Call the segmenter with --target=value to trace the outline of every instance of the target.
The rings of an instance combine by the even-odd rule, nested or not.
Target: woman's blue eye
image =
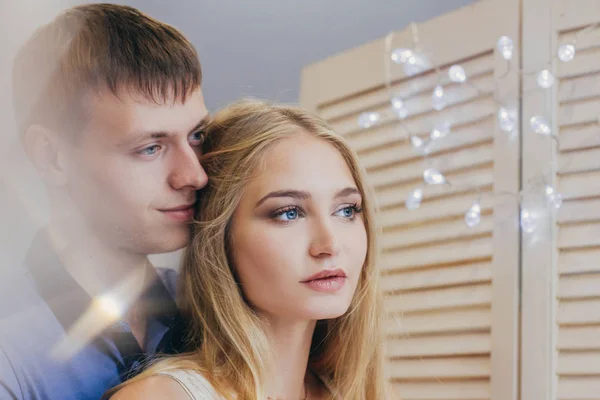
[[[289,221],[290,220],[294,220],[298,218],[298,210],[294,209],[290,209],[282,212],[277,216],[279,220],[280,219]]]
[[[348,206],[341,209],[337,212],[337,214],[345,218],[352,219],[356,216],[356,214],[362,212],[361,208],[356,205],[351,205],[353,206]]]

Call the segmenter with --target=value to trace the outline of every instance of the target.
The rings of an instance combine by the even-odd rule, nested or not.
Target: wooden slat
[[[590,199],[575,201],[570,201],[564,202],[561,208],[558,212],[558,221],[560,224],[584,222],[594,220],[600,221],[600,197]]]
[[[394,360],[388,364],[390,377],[394,379],[410,380],[411,379],[457,379],[480,378],[485,378],[490,376],[490,361],[489,357],[457,357],[453,358],[401,360]]]
[[[564,104],[559,108],[558,119],[560,126],[585,122],[597,119],[600,114],[600,97],[594,97],[592,98],[573,103]],[[600,62],[600,57],[598,61]]]
[[[558,93],[558,98],[561,103],[575,101],[600,95],[600,73],[595,73],[597,74],[586,75],[571,79],[564,79],[560,81]]]
[[[402,205],[398,208],[389,209],[380,211],[379,216],[379,222],[385,233],[391,227],[398,227],[405,225],[417,224],[422,222],[462,216],[477,199],[477,195],[470,193],[455,196],[429,201],[425,200],[418,209],[410,210],[406,208]],[[480,202],[482,214],[488,214],[492,209],[493,198],[490,192],[482,191],[483,195]]]
[[[558,8],[559,12],[555,14],[557,18],[555,28],[557,30],[568,30],[592,24],[597,23],[598,18],[597,16],[600,11],[600,6],[596,0],[565,0],[558,3]]]
[[[576,327],[560,327],[558,331],[557,347],[559,350],[596,351],[600,351],[600,326],[580,326]]]
[[[562,79],[564,78],[573,77],[584,74],[591,74],[600,71],[600,47],[588,50],[578,51],[573,61],[565,63],[557,63],[557,67],[558,71],[557,76]]]
[[[444,154],[435,157],[429,157],[426,161],[422,159],[416,159],[414,162],[394,165],[384,169],[380,169],[368,174],[369,178],[370,184],[376,188],[396,183],[422,181],[423,172],[426,168],[431,167],[436,168],[443,173],[447,173],[468,168],[475,168],[483,164],[491,163],[493,160],[492,142],[482,142],[479,146],[462,150],[450,155]]]
[[[487,233],[491,234],[493,227],[492,215],[482,215],[480,224],[474,227],[470,228],[465,224],[464,218],[455,219],[434,224],[401,229],[395,231],[387,232],[382,238],[381,245],[383,249],[392,249],[431,244],[434,245],[439,242],[451,240],[458,240],[462,238],[468,238],[478,234]]]
[[[600,377],[563,377],[558,380],[557,395],[558,400],[597,400],[600,392]]]
[[[351,147],[360,153],[375,148],[379,148],[404,138],[408,137],[406,129],[414,134],[429,134],[436,125],[441,122],[446,122],[453,126],[477,121],[496,113],[496,105],[490,95],[480,97],[473,101],[458,106],[450,107],[435,113],[435,118],[428,114],[418,117],[408,118],[404,120],[402,126],[397,122],[385,124],[380,124],[372,128],[360,131],[360,133],[348,138]]]
[[[445,153],[465,147],[470,147],[492,140],[494,133],[494,120],[490,115],[482,119],[471,124],[452,127],[451,134],[442,140],[435,141],[430,147],[430,157],[434,157],[441,152]],[[422,158],[416,154],[410,142],[406,137],[402,136],[397,141],[388,143],[385,147],[371,152],[363,153],[360,158],[363,165],[368,171],[390,165]],[[423,137],[428,137],[429,133]]]
[[[384,253],[381,258],[381,263],[383,270],[397,270],[411,268],[418,268],[424,266],[431,266],[439,264],[460,263],[469,260],[487,258],[491,257],[493,251],[491,237],[484,237],[482,238],[439,244],[432,248],[428,248],[405,249],[400,251]]]
[[[394,388],[397,392],[402,400],[486,400],[491,398],[489,381],[438,381],[419,383],[399,383],[394,385]]]
[[[429,185],[423,188],[423,197],[426,199],[434,198],[440,196],[448,196],[454,194],[469,192],[474,192],[474,189],[479,186],[486,186],[492,184],[492,165],[487,166],[475,170],[471,170],[454,174],[447,174],[446,179],[452,183],[452,187],[445,185]],[[386,207],[403,204],[412,190],[421,185],[419,182],[415,184],[403,184],[379,190],[376,194],[377,201],[380,207]]]
[[[579,275],[569,276],[563,276],[559,279],[557,296],[561,299],[577,299],[589,297],[600,297],[600,274],[596,273]]]
[[[380,89],[369,92],[361,96],[352,97],[343,102],[335,103],[320,110],[320,116],[326,120],[330,121],[344,117],[351,114],[357,114],[361,112],[378,106],[385,103],[390,104],[390,96],[387,88],[380,88]],[[405,80],[392,85],[391,90],[395,95],[399,95],[403,98],[410,98],[416,94],[423,93],[428,91],[432,92],[434,87],[437,85],[440,77],[434,73],[430,73],[414,79]],[[475,76],[490,73],[493,69],[492,65],[493,61],[493,56],[489,53],[483,56],[478,57],[461,64],[468,76]],[[443,73],[442,79],[439,83],[443,85],[447,85],[451,83],[447,73]]]
[[[388,357],[401,358],[411,357],[448,356],[478,355],[489,354],[491,345],[489,333],[478,333],[476,334],[462,334],[443,336],[430,336],[388,340],[386,343],[386,354]]]
[[[560,249],[577,247],[592,246],[600,246],[600,221],[595,221],[595,222],[573,225],[560,226],[558,240],[558,246]]]
[[[594,352],[560,352],[558,357],[557,372],[560,375],[600,375],[600,352],[596,351]]]
[[[595,171],[600,170],[600,147],[597,148],[575,152],[564,153],[559,156],[559,173],[562,174],[584,172]]]
[[[598,119],[594,118],[593,120],[585,124],[572,126],[561,128],[560,133],[560,151],[570,151],[592,147],[600,146],[600,124]]]
[[[491,302],[491,285],[487,283],[475,285],[446,288],[414,292],[409,292],[391,296],[386,296],[384,304],[387,311],[398,314],[402,313],[426,311],[462,307],[488,306]]]
[[[559,183],[557,188],[560,193],[562,193],[565,199],[600,196],[600,185],[589,184],[595,182],[600,182],[600,171],[590,172],[563,176],[558,179]]]
[[[472,85],[456,84],[449,85],[444,88],[444,98],[447,104],[447,108],[470,102],[484,94],[492,93],[494,89],[494,82],[491,72],[487,74],[477,77],[472,80]],[[407,111],[407,120],[414,118],[419,118],[428,115],[435,120],[437,112],[433,107],[432,102],[433,86],[430,91],[420,93],[404,100],[404,104]],[[333,130],[343,135],[349,136],[363,133],[363,128],[359,127],[357,121],[359,114],[351,114],[346,117],[329,123]],[[387,101],[367,110],[380,114],[380,123],[386,123],[397,120],[397,113],[391,106],[389,98]]]
[[[444,310],[435,312],[417,313],[413,313],[402,316],[390,316],[386,326],[386,334],[400,337],[413,337],[417,335],[430,334],[444,334],[460,332],[489,330],[491,325],[491,311],[489,307],[476,307],[478,308],[456,309]]]
[[[397,291],[418,289],[433,288],[463,284],[471,284],[491,281],[491,273],[490,262],[477,263],[450,267],[412,271],[402,273],[386,275],[381,278],[381,288],[385,291]]]
[[[600,299],[586,299],[588,300],[564,301],[559,302],[557,313],[557,320],[559,324],[593,324],[600,323]]]
[[[597,261],[600,260],[600,247],[595,247],[597,248],[580,249],[569,251],[560,251],[558,259],[558,270],[560,274],[577,273],[582,273],[600,271],[600,263]]]

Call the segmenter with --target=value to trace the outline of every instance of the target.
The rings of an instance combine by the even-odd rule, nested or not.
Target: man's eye
[[[149,146],[139,151],[139,154],[146,155],[153,155],[157,153],[159,151],[160,147],[159,145],[151,145],[153,146]]]
[[[201,145],[204,139],[204,133],[206,133],[202,130],[199,131],[195,132],[194,133],[190,135],[189,140],[190,144],[195,145]]]

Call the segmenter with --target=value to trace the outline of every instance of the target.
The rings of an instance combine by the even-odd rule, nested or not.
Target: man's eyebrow
[[[210,121],[210,115],[208,114],[206,114],[196,125],[189,133],[193,133],[207,126]]]

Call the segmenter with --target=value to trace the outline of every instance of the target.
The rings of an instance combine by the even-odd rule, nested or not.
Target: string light
[[[559,47],[558,52],[558,57],[561,61],[565,62],[569,62],[573,60],[575,56],[576,52],[574,45],[570,44],[564,44]]]
[[[409,76],[428,70],[431,66],[423,52],[407,48],[398,48],[391,51],[387,50],[392,61],[403,66],[405,74]],[[450,125],[447,121],[436,125],[430,133],[429,140],[425,140],[418,136],[409,133],[410,143],[415,151],[425,158],[429,153],[429,145],[435,141],[445,137],[450,133]],[[498,125],[501,130],[508,133],[515,133],[519,122],[517,110],[513,107],[508,107],[496,101],[499,105],[497,116]],[[552,134],[552,128],[546,117],[539,115],[531,117],[529,121],[532,131],[539,135],[551,137],[558,141],[557,137]],[[506,61],[510,61],[514,55],[515,46],[513,40],[507,36],[502,36],[497,40],[496,49]],[[472,228],[481,223],[481,211],[480,198],[469,207],[464,216],[465,225]],[[534,213],[527,209],[522,209],[519,216],[519,221],[522,231],[529,234],[536,230],[536,219]],[[428,185],[451,184],[441,172],[434,168],[427,168],[423,173],[423,180]],[[432,97],[432,105],[435,110],[441,111],[448,105],[443,85],[438,84],[433,88]],[[545,185],[545,195],[548,208],[559,209],[563,202],[563,196],[550,185]],[[557,58],[563,62],[569,62],[573,60],[576,54],[575,39],[572,43],[564,44],[557,49]],[[537,85],[543,89],[549,89],[555,85],[555,77],[549,69],[542,69],[537,74]],[[458,64],[454,64],[448,70],[448,76],[451,82],[461,84],[467,82],[467,75],[464,68]],[[417,188],[410,192],[405,202],[406,208],[410,210],[419,208],[422,202],[424,193],[422,188]],[[391,105],[400,120],[407,118],[408,112],[404,103],[404,99],[399,96],[392,96]],[[370,127],[381,121],[378,113],[366,112],[359,116],[359,125],[364,128]],[[600,28],[600,23],[583,28],[576,35],[591,28]],[[413,30],[413,44],[418,48],[417,32]],[[513,195],[518,199],[523,191]],[[388,36],[387,47],[391,42],[391,36]],[[390,82],[386,87],[391,88]],[[390,81],[391,76],[386,79]]]
[[[442,86],[441,85],[437,85],[434,90],[432,96],[432,104],[434,109],[439,111],[446,107],[446,100],[444,94],[444,90]]]
[[[417,188],[410,192],[410,193],[408,197],[405,202],[405,203],[407,209],[412,210],[416,209],[420,207],[423,196],[423,191],[421,188]]]
[[[550,136],[552,133],[550,126],[548,122],[545,117],[541,116],[533,116],[530,120],[530,124],[533,131],[538,134],[545,136]]]
[[[443,174],[438,171],[437,169],[433,168],[429,168],[424,171],[423,176],[425,182],[429,185],[436,185],[443,184],[447,182],[446,179]]]
[[[463,67],[459,65],[453,65],[449,70],[448,74],[451,81],[457,83],[463,83],[467,80],[466,73]]]
[[[360,114],[358,118],[358,123],[360,127],[364,129],[369,128],[376,124],[380,121],[380,114],[375,112],[366,112],[361,114]]]
[[[511,59],[513,55],[514,45],[512,39],[506,36],[501,36],[503,37],[500,37],[497,43],[497,48],[503,57],[507,61]]]
[[[549,70],[545,69],[541,71],[540,71],[537,76],[537,81],[538,85],[542,88],[547,89],[553,86],[555,80],[553,75]]]
[[[468,227],[472,228],[480,224],[481,218],[481,207],[479,203],[480,202],[475,202],[469,209],[465,214],[465,222]]]

